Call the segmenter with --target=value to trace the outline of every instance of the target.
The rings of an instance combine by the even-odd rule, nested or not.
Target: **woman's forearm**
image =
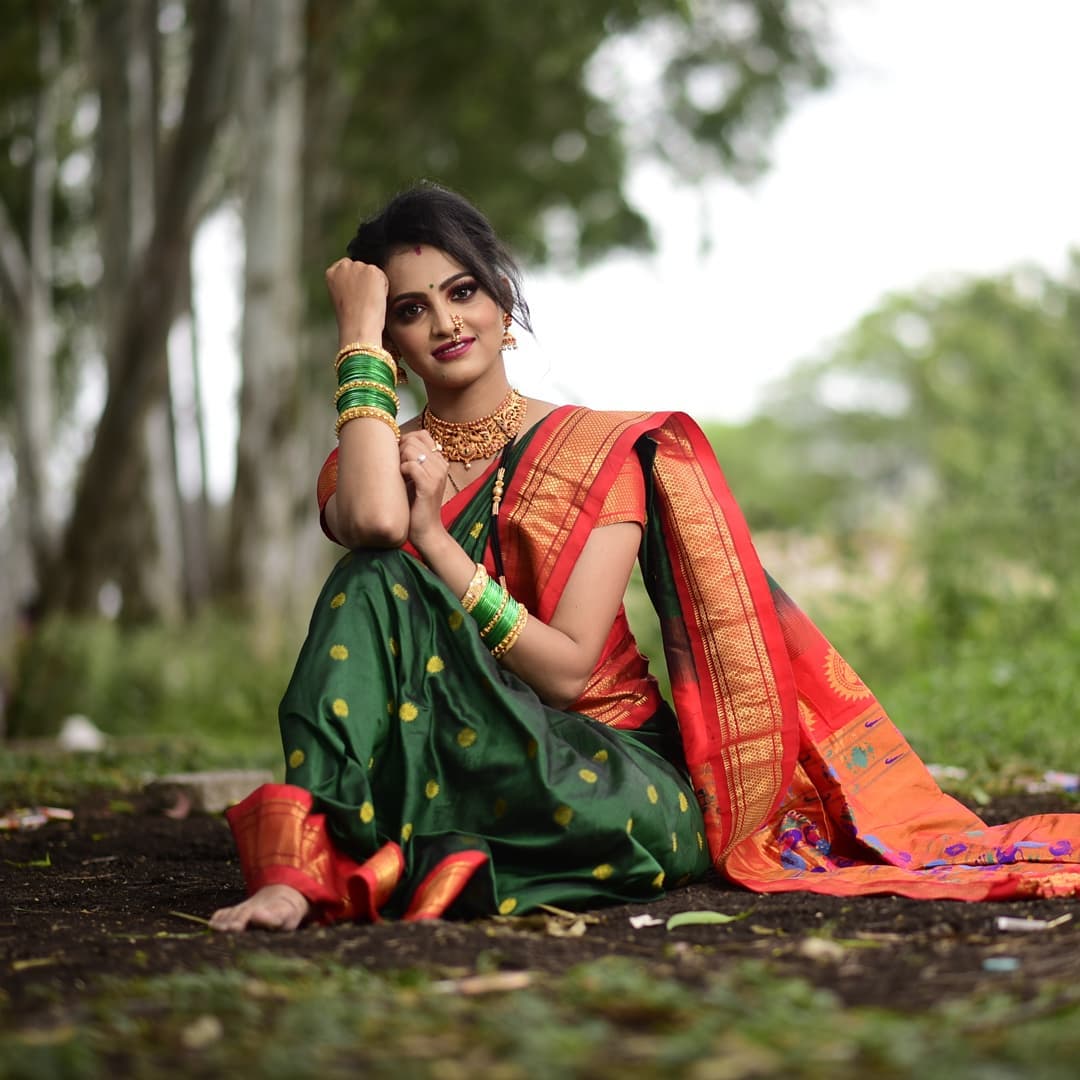
[[[407,537],[409,525],[409,502],[401,472],[397,439],[389,426],[375,419],[361,418],[346,423],[341,429],[338,453],[338,473],[336,493],[327,508],[328,525],[341,544],[348,547],[400,547]]]
[[[598,659],[598,652],[595,641],[580,643],[566,633],[531,616],[511,649],[500,658],[501,663],[531,686],[543,701],[555,708],[564,708],[579,698]],[[439,576],[456,596],[463,596],[476,571],[476,563],[445,531],[442,536],[424,544],[420,552],[430,569]]]

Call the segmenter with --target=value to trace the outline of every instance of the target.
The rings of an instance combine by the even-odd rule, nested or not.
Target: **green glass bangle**
[[[470,614],[480,628],[485,628],[496,615],[503,601],[503,597],[506,591],[497,580],[489,579],[479,599]]]
[[[499,606],[493,618],[485,625],[481,626],[480,635],[485,642],[497,622],[501,620],[504,614],[505,610],[511,603],[511,597],[508,590],[504,589],[502,598]]]
[[[348,408],[367,405],[382,408],[395,418],[397,414],[397,406],[393,399],[386,394],[370,388],[357,388],[349,391],[342,395],[337,404],[337,410],[339,415]]]
[[[339,415],[351,408],[362,406],[368,406],[381,409],[396,419],[396,410],[391,403],[381,398],[369,391],[354,391],[345,395],[339,400],[337,410]]]
[[[339,412],[345,407],[344,402],[349,401],[353,403],[376,404],[386,407],[396,415],[397,409],[397,403],[389,392],[370,387],[352,387],[341,394],[337,401],[337,408]]]
[[[520,605],[511,595],[509,601],[496,621],[487,634],[483,636],[484,641],[488,648],[493,650],[498,647],[510,632],[518,619],[520,612]]]
[[[365,378],[381,382],[391,389],[396,385],[393,371],[380,359],[365,355],[356,355],[344,361],[338,371],[338,386],[342,385],[346,382],[356,378]]]
[[[357,373],[350,373],[350,378],[341,380],[338,384],[338,391],[352,382],[371,382],[376,384],[391,394],[395,393],[394,386],[387,380],[374,372],[361,372]]]

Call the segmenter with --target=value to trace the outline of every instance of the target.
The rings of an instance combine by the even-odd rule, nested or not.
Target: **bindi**
[[[420,245],[416,245],[414,249],[416,255],[421,255],[422,253],[422,248]]]

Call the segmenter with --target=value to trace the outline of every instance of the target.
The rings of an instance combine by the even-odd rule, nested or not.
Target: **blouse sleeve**
[[[326,522],[325,509],[330,498],[336,491],[338,471],[338,449],[334,448],[325,461],[319,473],[317,484],[317,498],[320,524],[325,535],[335,543],[340,543],[330,530]]]
[[[631,453],[627,458],[606,497],[595,527],[600,527],[622,522],[635,522],[644,527],[646,519],[645,494],[645,485],[640,462],[636,454]]]

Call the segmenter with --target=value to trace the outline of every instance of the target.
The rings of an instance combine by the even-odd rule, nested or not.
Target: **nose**
[[[436,337],[451,337],[454,331],[454,321],[448,304],[441,300],[436,300],[432,302],[431,334]]]

